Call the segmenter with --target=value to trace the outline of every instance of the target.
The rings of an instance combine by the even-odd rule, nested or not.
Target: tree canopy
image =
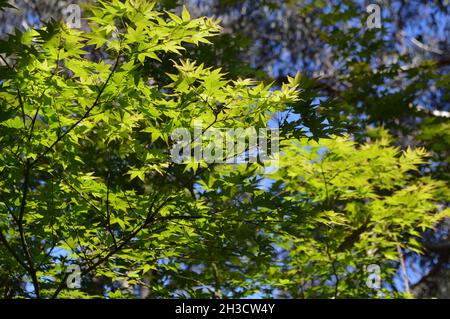
[[[238,54],[246,44],[241,35],[232,35],[222,28],[228,22],[191,14],[186,6],[177,7],[176,1],[113,0],[92,2],[83,8],[83,28],[71,28],[62,20],[44,20],[36,28],[18,28],[0,40],[0,293],[3,298],[53,298],[270,297],[307,298],[412,297],[410,290],[397,291],[396,283],[399,266],[405,272],[407,256],[420,256],[428,251],[423,236],[447,231],[442,225],[449,216],[448,157],[448,118],[435,116],[434,109],[417,107],[420,100],[439,103],[447,97],[448,75],[440,70],[444,62],[425,59],[406,68],[401,61],[409,61],[407,54],[390,63],[373,58],[388,46],[382,30],[363,29],[363,35],[352,42],[351,34],[358,33],[357,26],[339,29],[339,24],[361,16],[352,0],[326,14],[321,1],[292,8],[289,0],[281,8],[264,2],[274,13],[289,9],[302,17],[312,13],[321,16],[320,42],[314,49],[334,47],[330,60],[343,63],[326,81],[295,63],[279,76],[262,69]],[[250,141],[244,142],[245,148],[226,155],[236,160],[228,163],[189,160],[180,163],[173,160],[174,132],[181,127],[193,133],[196,123],[202,123],[202,131],[279,128],[279,152],[271,156],[272,161],[239,162],[235,158],[251,156]],[[72,287],[73,269],[79,271],[80,285]],[[276,56],[251,53],[265,63]],[[210,147],[201,140],[191,143],[205,151]],[[222,11],[236,4],[223,2]],[[430,82],[437,88],[427,95]],[[371,283],[374,268],[377,279]]]

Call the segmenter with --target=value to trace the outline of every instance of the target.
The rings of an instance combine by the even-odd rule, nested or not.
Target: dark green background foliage
[[[382,28],[368,29],[365,1],[185,1],[111,1],[82,1],[82,28],[75,29],[65,25],[61,10],[69,3],[46,1],[19,2],[14,9],[1,0],[0,81],[0,291],[2,298],[110,298],[219,297],[358,298],[449,297],[448,276],[449,255],[448,219],[450,147],[448,21],[447,7],[440,1],[389,1],[383,7]],[[277,122],[281,133],[280,169],[269,174],[262,163],[235,164],[172,163],[170,151],[174,142],[169,136],[178,127],[191,127],[195,120],[203,121],[203,128],[264,128]],[[66,285],[71,264],[81,266],[81,288],[71,289]],[[380,266],[381,286],[378,290],[367,285],[369,264]],[[416,10],[428,4],[427,11]]]

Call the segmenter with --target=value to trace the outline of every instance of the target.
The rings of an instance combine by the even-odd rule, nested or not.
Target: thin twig
[[[410,294],[410,289],[409,280],[407,272],[406,265],[403,253],[401,248],[400,245],[397,245],[397,249],[399,256],[400,261],[403,275],[403,280],[406,294]]]

